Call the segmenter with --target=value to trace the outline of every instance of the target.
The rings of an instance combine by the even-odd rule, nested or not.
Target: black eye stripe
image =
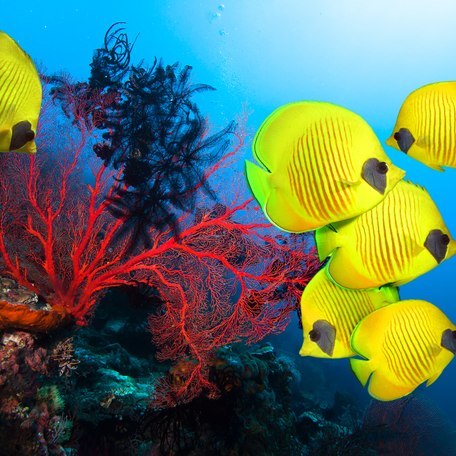
[[[384,194],[387,186],[387,176],[388,166],[385,162],[381,162],[375,158],[370,158],[364,162],[361,175],[364,180],[373,188],[379,192],[380,194]]]
[[[450,242],[449,236],[438,229],[429,231],[428,235],[424,244],[425,248],[430,252],[437,262],[439,264],[444,260],[447,253],[448,247],[447,247]]]

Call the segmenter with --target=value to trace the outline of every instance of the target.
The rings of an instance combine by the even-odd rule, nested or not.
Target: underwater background
[[[456,170],[447,168],[444,173],[437,172],[385,145],[385,140],[391,134],[401,102],[411,91],[425,84],[437,81],[456,80],[456,61],[454,56],[456,4],[450,0],[429,2],[302,0],[287,1],[273,0],[230,0],[225,2],[188,0],[156,0],[129,2],[115,0],[91,2],[81,0],[77,2],[47,2],[28,4],[21,2],[3,2],[0,29],[10,34],[47,74],[67,72],[76,80],[88,80],[93,51],[102,45],[105,32],[114,22],[123,21],[131,42],[137,37],[132,52],[132,63],[161,58],[166,65],[176,62],[192,66],[191,81],[212,85],[217,91],[194,95],[201,111],[216,128],[222,128],[243,111],[248,110],[248,129],[253,133],[272,111],[283,104],[300,100],[321,100],[341,105],[359,114],[371,125],[392,161],[407,172],[406,178],[426,187],[437,205],[451,233],[456,236],[455,196],[456,192]],[[336,391],[351,396],[361,408],[368,405],[371,399],[352,373],[347,360],[328,360],[300,358],[298,352],[302,343],[302,334],[295,316],[284,332],[268,339],[276,349],[292,357],[302,377],[300,386],[317,395],[324,389],[329,399]],[[401,299],[422,299],[434,303],[455,323],[456,317],[455,258],[400,288]],[[420,387],[418,392],[437,405],[454,424],[456,370],[451,362],[436,382],[429,388]],[[251,160],[250,143],[242,153]],[[306,373],[316,371],[320,373],[306,381]],[[236,165],[241,170],[244,163],[240,160]],[[231,181],[227,173],[226,186]]]

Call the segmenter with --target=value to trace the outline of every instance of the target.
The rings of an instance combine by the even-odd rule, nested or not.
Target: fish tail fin
[[[268,178],[270,173],[250,161],[246,160],[245,163],[245,172],[248,184],[253,195],[258,202],[263,210],[269,193],[269,187]]]
[[[332,225],[328,225],[315,231],[315,241],[318,253],[319,261],[324,261],[339,245],[339,236],[337,231]]]
[[[289,201],[293,199],[282,187],[275,182],[271,173],[246,159],[245,166],[245,174],[251,191],[257,201],[268,219],[282,230],[290,232],[303,232],[310,229],[308,227],[308,222],[299,212],[298,204],[294,201]]]
[[[390,285],[385,285],[379,288],[379,290],[383,293],[384,299],[387,303],[394,303],[400,301],[399,287],[394,286]]]
[[[350,365],[353,372],[363,386],[366,385],[373,371],[373,369],[371,361],[365,359],[351,358],[350,361]]]

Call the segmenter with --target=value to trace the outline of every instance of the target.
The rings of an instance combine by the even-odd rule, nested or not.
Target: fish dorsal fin
[[[423,186],[417,183],[413,182],[409,180],[405,180],[403,181],[410,185],[411,185],[420,190],[426,193],[428,193],[427,189]]]
[[[437,164],[426,163],[426,165],[432,169],[436,170],[437,171],[443,172],[446,170],[443,167]]]
[[[0,49],[2,49],[2,52],[10,57],[16,57],[14,58],[24,59],[34,65],[32,60],[29,55],[25,52],[13,38],[4,32],[0,31]]]
[[[432,198],[427,189],[423,186],[419,184],[408,180],[404,180],[405,183],[409,186],[415,190],[416,194],[422,197],[423,195],[427,198]]]

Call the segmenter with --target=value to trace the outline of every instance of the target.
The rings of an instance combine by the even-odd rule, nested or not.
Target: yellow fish
[[[395,303],[377,310],[363,319],[355,328],[351,338],[352,349],[366,360],[351,358],[350,363],[353,371],[364,387],[369,380],[368,392],[376,399],[385,401],[394,400],[409,394],[425,380],[428,386],[434,382],[453,358],[456,350],[456,326],[435,306],[425,301],[417,300],[408,300]]]
[[[400,109],[392,135],[385,141],[388,145],[402,151],[421,162],[434,169],[443,171],[442,166],[456,167],[456,81],[440,82],[426,85],[412,92],[405,100]]]
[[[315,237],[320,261],[331,255],[327,269],[332,279],[341,286],[361,289],[378,287],[386,284],[401,285],[432,269],[444,260],[453,256],[456,251],[456,242],[451,236],[434,202],[425,189],[409,182],[400,181],[378,206],[355,218],[317,230]]]
[[[383,306],[399,300],[398,290],[394,287],[386,287],[370,290],[355,290],[343,288],[331,282],[323,268],[314,276],[304,290],[301,299],[301,318],[305,340],[299,353],[302,356],[310,356],[322,358],[338,358],[349,357],[355,355],[350,346],[350,337],[357,323],[375,310]]]
[[[336,221],[348,219],[366,211],[378,204],[406,173],[395,166],[384,152],[380,143],[370,126],[358,115],[342,107],[326,102],[303,101],[285,105],[277,109],[263,122],[254,138],[253,153],[262,168],[246,160],[246,176],[251,190],[268,219],[282,230],[292,232],[303,232],[315,229]]]
[[[0,152],[14,151],[32,153],[36,153],[35,137],[42,99],[42,88],[38,73],[31,59],[10,36],[0,31]]]

